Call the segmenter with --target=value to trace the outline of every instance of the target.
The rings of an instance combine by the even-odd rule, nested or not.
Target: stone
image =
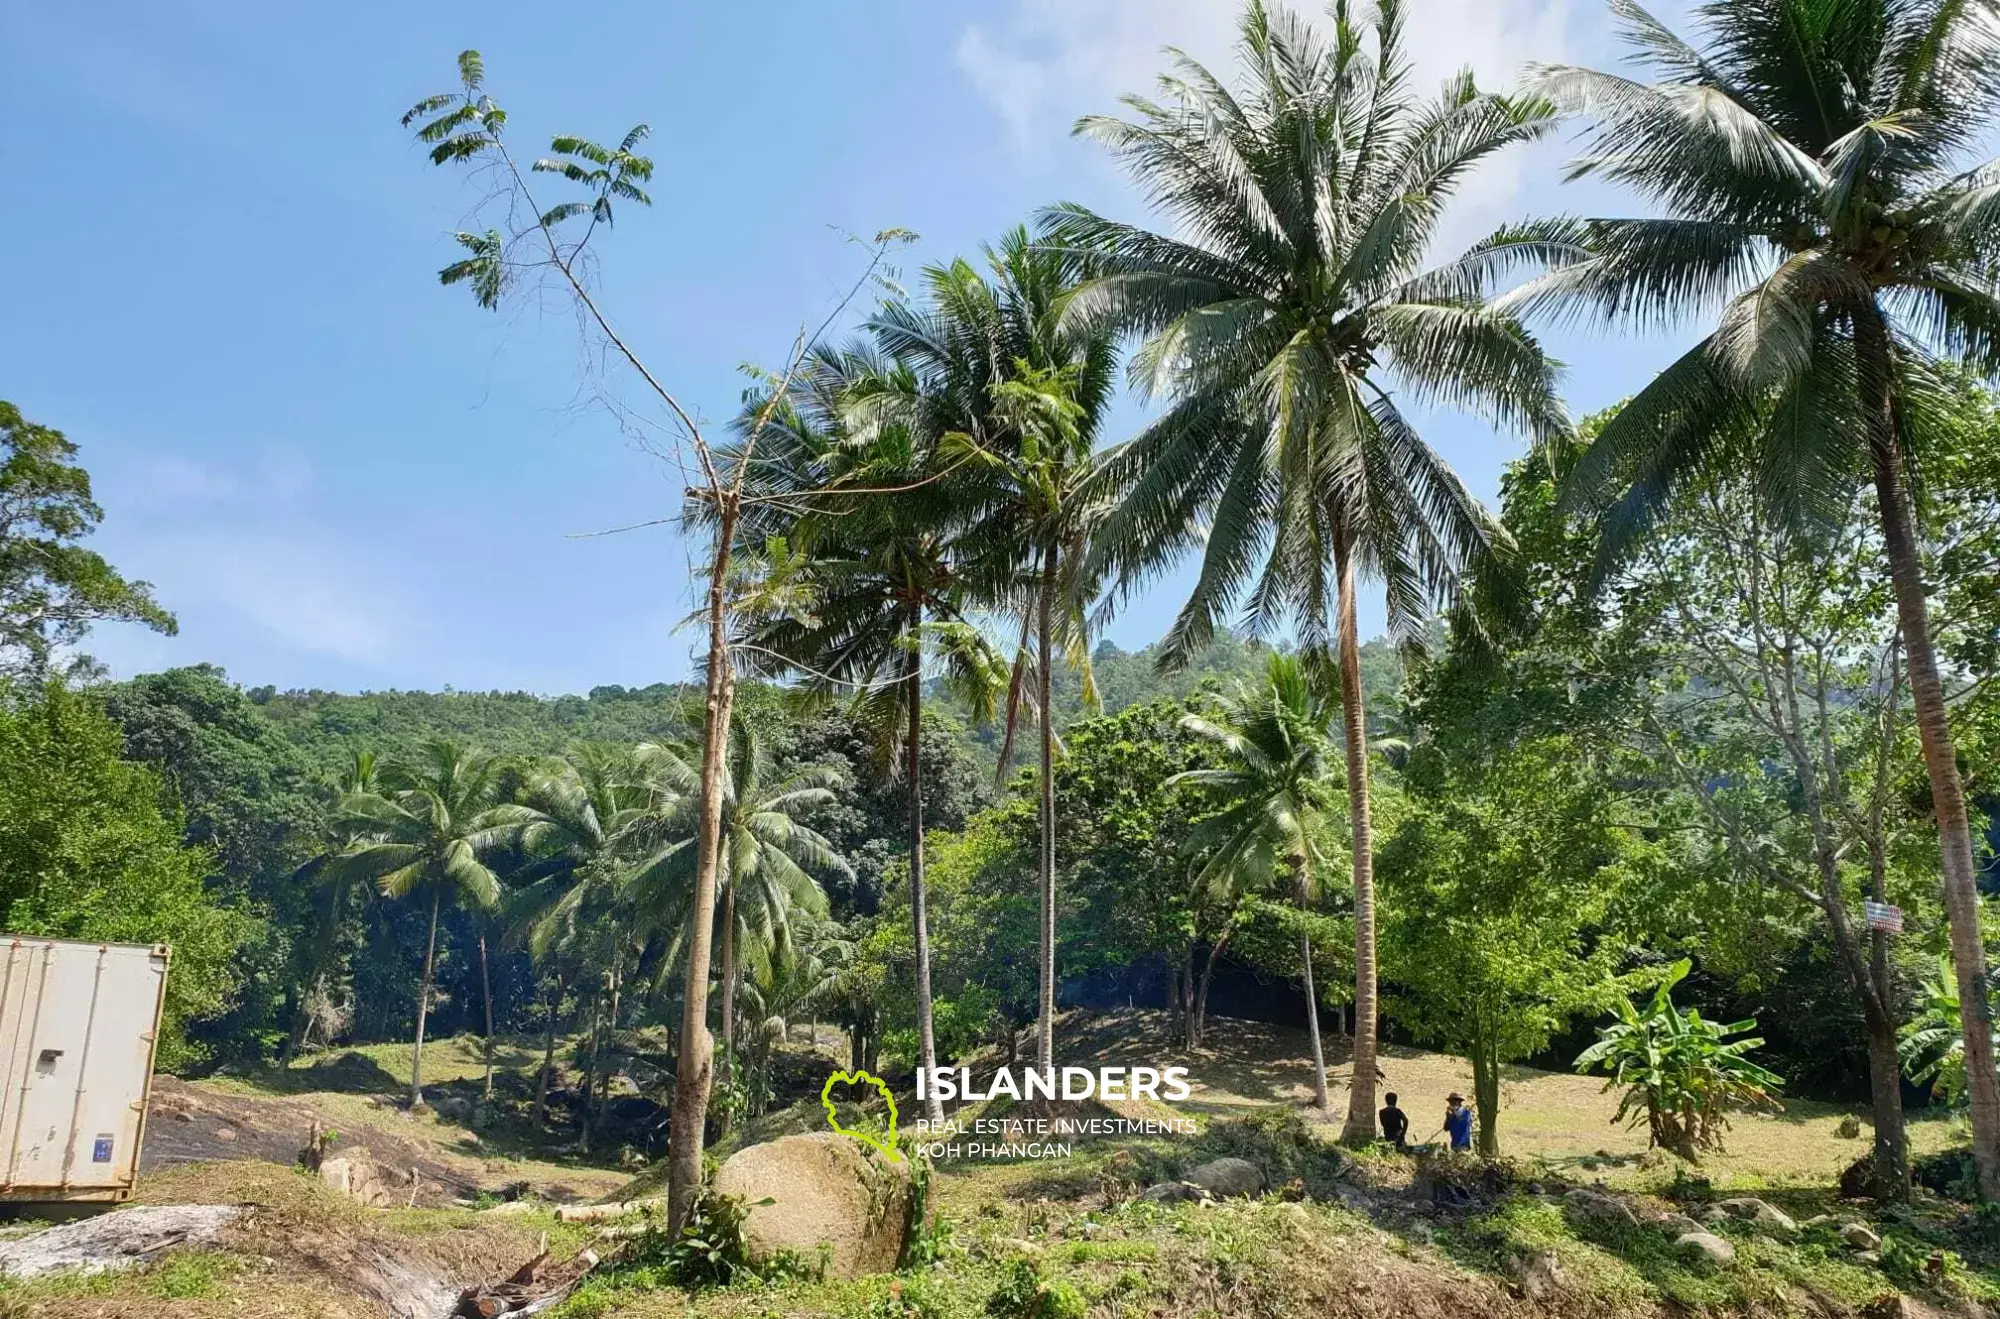
[[[1565,1276],[1559,1262],[1552,1252],[1539,1251],[1529,1255],[1511,1257],[1508,1262],[1508,1270],[1523,1295],[1531,1300],[1542,1301],[1552,1297],[1564,1288]]]
[[[1564,1203],[1579,1216],[1594,1221],[1636,1226],[1638,1219],[1632,1208],[1623,1200],[1604,1192],[1585,1188],[1575,1188],[1564,1196]]]
[[[318,1170],[321,1181],[336,1191],[370,1207],[388,1207],[397,1203],[397,1199],[374,1162],[365,1151],[357,1150],[345,1154],[323,1159]]]
[[[915,1224],[911,1166],[907,1158],[893,1161],[860,1141],[830,1131],[785,1137],[748,1147],[729,1157],[715,1176],[715,1192],[739,1198],[748,1207],[742,1235],[750,1260],[761,1265],[787,1250],[810,1262],[824,1260],[828,1278],[845,1279],[894,1270]]]
[[[1704,1224],[1684,1214],[1669,1214],[1656,1221],[1655,1225],[1665,1232],[1676,1237],[1704,1232]]]
[[[1265,1188],[1264,1173],[1254,1164],[1241,1158],[1221,1157],[1194,1169],[1187,1174],[1185,1180],[1218,1197],[1257,1195]]]
[[[222,1142],[234,1142],[237,1138],[237,1132],[229,1127],[221,1127],[215,1133],[215,1139]]]
[[[1205,1189],[1188,1181],[1170,1181],[1157,1184],[1141,1192],[1137,1198],[1144,1202],[1162,1204],[1174,1204],[1203,1201],[1211,1198]]]
[[[1877,1251],[1882,1243],[1879,1235],[1866,1225],[1859,1222],[1851,1222],[1840,1226],[1839,1236],[1851,1247],[1859,1251]]]
[[[1716,1207],[1731,1218],[1749,1222],[1755,1227],[1768,1233],[1789,1237],[1797,1234],[1798,1225],[1791,1217],[1767,1202],[1755,1197],[1737,1197],[1716,1202]]]
[[[1703,1258],[1714,1265],[1727,1265],[1735,1260],[1735,1249],[1729,1241],[1712,1233],[1702,1232],[1685,1233],[1675,1241],[1676,1248],[1686,1255]]]

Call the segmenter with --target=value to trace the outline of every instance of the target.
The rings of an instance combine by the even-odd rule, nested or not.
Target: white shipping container
[[[133,1194],[169,961],[166,945],[98,944],[0,934],[0,1201],[123,1201]]]

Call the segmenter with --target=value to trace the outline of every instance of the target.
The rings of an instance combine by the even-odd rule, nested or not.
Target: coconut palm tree
[[[1576,467],[1568,495],[1574,505],[1601,509],[1605,568],[1717,463],[1749,471],[1787,519],[1807,525],[1841,516],[1859,484],[1871,483],[1887,553],[1942,855],[1943,884],[1967,1057],[1975,1159],[1983,1196],[2000,1198],[2000,1077],[1996,1077],[1969,819],[1928,618],[1916,509],[1908,486],[1911,454],[1936,435],[1934,352],[1960,356],[1984,372],[2000,371],[2000,162],[1976,158],[2000,104],[2000,34],[1987,7],[1942,0],[1732,0],[1700,7],[1706,47],[1690,45],[1629,0],[1612,4],[1648,82],[1574,67],[1540,68],[1535,85],[1592,124],[1590,148],[1571,171],[1631,186],[1658,218],[1547,221],[1497,236],[1485,249],[1490,260],[1530,255],[1556,268],[1510,296],[1522,309],[1556,308],[1650,328],[1694,321],[1715,327],[1620,410]]]
[[[1192,829],[1188,845],[1202,858],[1195,882],[1217,894],[1236,895],[1258,891],[1288,891],[1303,915],[1310,909],[1319,877],[1330,865],[1317,841],[1337,800],[1339,774],[1329,733],[1337,709],[1314,689],[1305,666],[1295,655],[1272,655],[1262,684],[1244,685],[1224,701],[1219,719],[1184,715],[1180,727],[1218,749],[1224,765],[1187,771],[1169,778],[1168,785],[1188,784],[1210,796],[1218,809]],[[1325,1111],[1329,1106],[1309,929],[1301,928],[1300,941],[1309,1035],[1314,1061],[1315,1105]]]
[[[780,777],[765,741],[746,720],[733,720],[723,785],[721,897],[716,935],[720,942],[721,1032],[726,1049],[733,1047],[739,956],[746,953],[760,966],[789,947],[793,913],[825,914],[827,900],[815,873],[835,872],[852,880],[852,870],[827,839],[799,821],[809,811],[832,804],[844,776],[828,766],[807,766]],[[661,969],[677,964],[687,929],[687,905],[693,889],[698,775],[677,750],[649,742],[634,752],[656,786],[659,801],[624,831],[639,853],[622,882],[624,899],[638,915],[640,934],[666,938],[669,944]]]
[[[1132,373],[1164,410],[1105,465],[1129,490],[1098,536],[1098,554],[1129,588],[1199,546],[1202,566],[1188,601],[1162,642],[1167,662],[1185,662],[1247,598],[1247,623],[1258,632],[1289,618],[1307,652],[1337,649],[1355,889],[1355,1078],[1343,1136],[1362,1141],[1374,1134],[1376,990],[1371,822],[1355,605],[1362,577],[1382,583],[1391,631],[1415,638],[1433,601],[1455,598],[1461,571],[1505,544],[1504,534],[1405,416],[1391,383],[1416,402],[1470,408],[1546,442],[1569,429],[1554,391],[1556,369],[1516,318],[1479,302],[1480,280],[1496,257],[1481,252],[1426,272],[1428,243],[1449,196],[1471,170],[1503,148],[1541,136],[1552,123],[1547,103],[1483,94],[1462,74],[1425,102],[1410,90],[1400,3],[1384,0],[1371,23],[1337,3],[1326,39],[1286,12],[1253,1],[1242,17],[1238,88],[1180,56],[1158,102],[1127,97],[1135,120],[1089,117],[1076,130],[1107,145],[1175,225],[1177,236],[1158,234],[1066,204],[1044,214],[1045,241],[1067,252],[1095,254],[1096,277],[1071,297],[1066,319],[1144,336]]]
[[[554,985],[545,1032],[545,1048],[536,1104],[538,1120],[544,1115],[563,995],[584,967],[611,965],[621,942],[629,942],[634,915],[619,901],[620,848],[625,832],[637,821],[653,790],[631,746],[579,742],[560,761],[534,768],[527,776],[518,800],[530,813],[518,839],[524,861],[511,875],[507,905],[508,936],[525,945],[535,962],[553,966]]]
[[[424,742],[410,760],[391,763],[381,771],[378,788],[350,794],[341,804],[339,815],[358,839],[326,868],[330,879],[372,881],[387,898],[428,900],[429,922],[425,958],[419,987],[410,1095],[413,1109],[423,1106],[421,1067],[427,1015],[433,991],[438,914],[446,898],[484,910],[494,907],[501,896],[500,880],[488,863],[514,845],[529,817],[525,809],[504,799],[504,778],[498,761],[472,748],[441,739]]]
[[[292,882],[298,887],[314,890],[316,898],[300,983],[304,990],[299,1010],[279,1056],[280,1066],[287,1066],[306,1039],[313,1015],[304,1009],[304,1000],[317,996],[323,1001],[329,992],[327,980],[356,881],[331,864],[358,840],[350,825],[336,817],[328,822],[323,836],[327,849],[293,871]],[[377,787],[378,759],[372,750],[355,747],[335,784],[336,802],[363,792],[371,792]]]
[[[997,666],[982,636],[966,619],[967,590],[957,575],[960,500],[936,445],[923,432],[916,377],[865,345],[814,351],[790,399],[767,432],[758,493],[772,497],[758,508],[802,510],[766,529],[752,518],[752,531],[782,532],[804,557],[803,577],[810,609],[789,611],[752,634],[747,653],[799,673],[806,691],[848,695],[888,766],[901,768],[908,800],[908,868],[913,928],[920,1067],[936,1068],[924,838],[924,787],[920,754],[926,655],[942,659],[953,686],[968,698],[975,721],[990,718]],[[944,1111],[932,1087],[926,1116],[941,1123]]]
[[[1079,257],[1031,242],[1026,229],[1015,229],[986,251],[987,276],[964,260],[926,271],[927,306],[888,303],[868,325],[880,349],[907,368],[915,393],[906,415],[939,441],[941,456],[957,475],[952,487],[961,518],[959,576],[985,605],[1018,622],[1020,639],[1010,680],[1000,767],[1006,772],[1023,704],[1033,707],[1038,738],[1041,929],[1036,1067],[1047,1072],[1054,1064],[1056,870],[1052,682],[1057,648],[1082,678],[1086,706],[1096,701],[1089,666],[1089,609],[1098,594],[1085,551],[1113,489],[1100,470],[1095,450],[1114,392],[1117,357],[1109,331],[1063,319],[1063,305],[1085,270]]]

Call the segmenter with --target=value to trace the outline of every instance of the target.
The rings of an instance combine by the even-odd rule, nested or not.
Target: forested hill
[[[349,693],[257,687],[243,693],[308,763],[327,769],[343,764],[354,748],[396,749],[432,737],[448,737],[502,755],[548,755],[579,741],[625,743],[686,738],[699,724],[701,692],[691,683],[658,683],[643,687],[599,686],[584,695],[543,696],[525,692],[387,691]],[[1103,713],[1110,714],[1160,697],[1183,698],[1207,685],[1224,686],[1260,675],[1270,647],[1225,632],[1189,665],[1170,674],[1159,671],[1157,645],[1129,652],[1106,640],[1093,651],[1092,666]],[[1363,646],[1363,684],[1372,708],[1396,689],[1402,669],[1393,647],[1381,638]],[[1066,724],[1083,715],[1081,675],[1066,667],[1057,671],[1054,684],[1059,723]],[[740,698],[747,714],[776,710],[781,697],[763,684],[745,684]],[[999,744],[1000,730],[965,727],[964,735],[989,766]],[[203,665],[198,671],[222,678],[221,672]]]

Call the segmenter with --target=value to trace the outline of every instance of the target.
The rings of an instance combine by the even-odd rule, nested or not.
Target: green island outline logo
[[[871,1146],[893,1162],[900,1162],[903,1156],[893,1147],[897,1132],[898,1111],[893,1095],[885,1082],[864,1070],[838,1071],[830,1074],[822,1088],[821,1102],[833,1131]],[[871,1084],[877,1089],[887,1103],[889,1118],[886,1142],[867,1133],[850,1130],[840,1124],[831,1094],[833,1087],[842,1082],[854,1085]]]

